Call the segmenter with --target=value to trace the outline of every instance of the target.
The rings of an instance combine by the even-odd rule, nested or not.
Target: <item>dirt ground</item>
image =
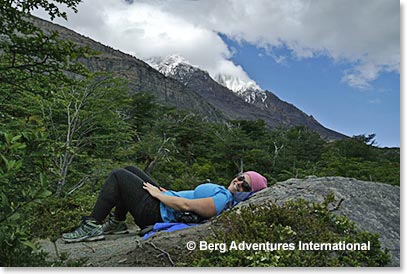
[[[186,253],[191,252],[185,247],[189,241],[198,241],[208,236],[211,230],[209,222],[198,226],[172,232],[159,232],[145,240],[138,235],[139,229],[135,226],[130,228],[130,233],[122,235],[106,235],[105,239],[92,242],[66,243],[59,238],[55,243],[48,240],[40,240],[39,243],[43,250],[49,253],[49,260],[57,260],[62,253],[66,253],[68,260],[74,261],[86,260],[84,266],[91,267],[122,267],[126,266],[167,267],[175,266]]]

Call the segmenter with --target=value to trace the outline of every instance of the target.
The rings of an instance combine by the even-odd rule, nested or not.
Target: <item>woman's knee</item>
[[[128,185],[126,184],[132,185],[136,184],[138,185],[143,183],[143,180],[135,174],[132,172],[124,168],[118,168],[120,169],[116,169],[111,172],[111,176],[113,176],[119,185]]]
[[[112,171],[111,172],[109,176],[112,177],[118,178],[122,177],[127,173],[129,172],[126,169],[122,168],[117,168],[119,169],[115,169]]]
[[[126,166],[124,169],[129,171],[137,175],[137,174],[142,173],[141,169],[140,169],[136,166]]]

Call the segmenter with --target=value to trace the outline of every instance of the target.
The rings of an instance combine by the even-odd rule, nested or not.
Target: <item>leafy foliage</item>
[[[31,156],[30,151],[27,151],[27,145],[20,140],[22,136],[2,132],[0,138],[0,150],[2,151],[0,162],[0,195],[1,199],[0,208],[0,247],[2,251],[0,254],[0,262],[2,266],[10,266],[22,263],[22,266],[27,265],[36,265],[35,261],[42,261],[44,256],[40,254],[33,254],[34,258],[31,258],[31,252],[37,248],[30,239],[29,227],[30,223],[25,219],[24,209],[31,204],[36,203],[40,203],[52,193],[45,189],[46,178],[44,173],[40,173],[35,181],[28,182],[22,173],[23,169],[24,160]],[[29,254],[28,260],[19,261],[23,258]]]
[[[361,231],[356,228],[355,224],[345,217],[333,214],[329,209],[329,203],[334,202],[334,196],[330,193],[323,203],[310,203],[303,200],[289,201],[281,206],[271,203],[259,207],[249,206],[222,214],[217,222],[214,232],[215,236],[208,238],[207,243],[226,243],[226,247],[230,247],[232,242],[236,242],[236,245],[247,243],[270,243],[269,248],[265,250],[230,250],[225,252],[213,251],[201,251],[192,253],[185,261],[193,260],[193,266],[241,266],[264,267],[268,266],[283,267],[299,267],[354,266],[383,266],[391,261],[387,250],[381,250],[378,235]],[[323,250],[302,250],[299,245],[300,240],[303,243],[366,243],[370,242],[370,250],[334,250],[327,248]],[[281,244],[286,244],[285,249]]]
[[[0,134],[0,195],[1,199],[0,224],[0,239],[1,243],[0,266],[36,266],[45,264],[43,252],[35,252],[37,247],[31,240],[32,236],[30,228],[31,224],[27,220],[32,207],[43,202],[51,193],[48,189],[49,177],[52,173],[50,158],[52,154],[52,150],[40,111],[36,103],[43,98],[52,96],[58,86],[75,83],[74,79],[68,77],[67,71],[78,75],[86,73],[84,67],[75,60],[87,54],[88,50],[80,48],[69,41],[59,41],[57,33],[45,33],[35,26],[30,16],[31,10],[41,7],[47,11],[51,18],[67,16],[54,4],[43,0],[17,1],[1,1],[0,10],[0,125],[2,130]],[[78,0],[58,0],[59,4],[72,8],[76,7]]]
[[[124,82],[102,74],[96,74],[79,81],[74,85],[67,88],[62,88],[49,100],[44,99],[40,102],[43,113],[43,119],[52,140],[52,145],[55,149],[52,158],[57,170],[58,182],[56,188],[57,195],[60,196],[70,173],[69,170],[74,165],[79,163],[83,166],[87,166],[91,154],[95,158],[108,158],[119,147],[130,141],[131,136],[128,129],[128,124],[123,120],[121,111],[127,99],[126,93],[122,91]]]
[[[36,26],[33,22],[30,13],[35,9],[39,8],[45,10],[52,19],[59,17],[66,18],[66,13],[60,10],[57,5],[49,1],[43,0],[13,0],[11,1],[2,1],[0,16],[0,47],[2,50],[0,57],[0,81],[3,85],[13,89],[16,92],[23,92],[30,91],[36,93],[41,93],[50,92],[50,88],[60,81],[68,82],[72,79],[66,75],[66,71],[82,74],[85,70],[81,64],[75,61],[80,57],[85,56],[90,52],[88,49],[82,48],[69,41],[63,41],[58,39],[58,33],[54,32],[50,33],[46,33]],[[64,5],[76,11],[76,7],[81,0],[58,0],[59,5]]]

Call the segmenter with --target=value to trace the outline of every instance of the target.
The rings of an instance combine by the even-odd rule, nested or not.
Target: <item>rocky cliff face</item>
[[[290,127],[300,125],[306,126],[328,139],[341,139],[347,137],[326,128],[291,104],[286,103],[270,92],[259,90],[255,84],[251,84],[242,86],[240,82],[223,77],[224,84],[237,88],[239,92],[236,93],[212,79],[208,73],[183,62],[178,62],[177,65],[163,66],[162,68],[168,70],[164,75],[144,62],[134,57],[92,40],[66,28],[40,19],[36,19],[36,24],[46,31],[59,31],[61,39],[68,39],[81,46],[88,46],[99,53],[99,55],[82,61],[91,71],[106,71],[125,78],[129,81],[130,92],[148,92],[154,94],[159,102],[179,108],[186,109],[199,114],[211,121],[224,121],[228,119],[263,119],[271,129],[280,126]]]
[[[233,210],[237,210],[243,206],[251,205],[258,206],[270,202],[280,204],[288,200],[294,200],[301,198],[313,202],[321,202],[332,191],[338,201],[343,200],[333,213],[347,216],[351,220],[361,229],[378,234],[383,248],[389,249],[392,259],[390,266],[400,266],[400,188],[382,183],[368,182],[342,177],[310,177],[306,179],[292,179],[278,183],[257,193],[250,199],[237,205]],[[135,232],[125,236],[108,236],[105,241],[84,243],[64,244],[61,239],[54,244],[48,241],[41,241],[42,248],[50,253],[52,259],[57,253],[66,252],[70,253],[70,259],[89,258],[88,266],[171,266],[188,251],[185,244],[189,241],[197,242],[206,238],[212,233],[212,228],[215,224],[216,217],[201,225],[182,230],[171,232],[160,232],[146,240],[142,240]]]
[[[91,71],[96,72],[100,71],[105,72],[111,72],[115,75],[126,79],[130,88],[130,93],[143,92],[148,92],[153,94],[160,103],[191,111],[207,118],[208,120],[217,122],[226,120],[221,111],[211,105],[197,93],[181,83],[158,72],[147,64],[135,57],[101,44],[64,27],[49,22],[41,19],[35,19],[35,23],[41,28],[46,31],[57,31],[62,39],[70,40],[76,44],[86,47],[87,45],[99,55],[80,61]]]
[[[324,127],[311,116],[309,116],[293,105],[283,101],[270,91],[262,90],[253,82],[246,83],[241,80],[223,75],[217,75],[214,80],[207,72],[193,66],[186,60],[179,56],[173,55],[163,59],[155,59],[148,61],[152,66],[165,75],[177,80],[198,93],[207,100],[210,104],[223,111],[228,118],[235,119],[244,119],[248,120],[263,119],[270,128],[300,126],[304,126],[319,133],[323,137],[331,140],[342,139],[347,136]]]

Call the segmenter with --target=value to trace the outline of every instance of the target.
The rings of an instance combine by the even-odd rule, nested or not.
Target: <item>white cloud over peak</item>
[[[342,81],[357,88],[369,88],[372,82],[384,71],[392,71],[399,72],[400,60],[400,14],[398,1],[375,0],[221,0],[189,1],[183,0],[166,1],[162,0],[136,0],[132,1],[106,0],[102,1],[87,0],[79,5],[79,12],[68,16],[69,21],[60,23],[94,39],[134,55],[144,60],[154,56],[164,57],[174,53],[182,55],[193,64],[205,69],[212,75],[221,72],[237,76],[246,81],[250,80],[244,69],[230,61],[234,49],[229,49],[217,33],[222,33],[232,39],[245,41],[263,49],[276,61],[284,62],[290,58],[303,59],[326,55],[335,62],[349,64],[349,69],[343,72]],[[290,56],[275,56],[274,49],[286,46],[291,52]]]
[[[290,0],[254,0],[250,1],[240,0],[228,0],[222,1],[210,0],[197,2],[191,1],[155,1],[158,6],[178,16],[182,16],[191,22],[205,25],[209,28],[223,33],[238,40],[244,40],[259,47],[264,47],[268,53],[273,54],[273,49],[284,46],[290,49],[294,58],[311,58],[321,55],[325,55],[331,58],[336,62],[344,62],[352,64],[352,69],[345,71],[342,80],[355,87],[366,88],[384,71],[394,71],[399,72],[400,60],[400,5],[398,1],[376,0]],[[199,14],[192,11],[196,9],[205,11]]]

